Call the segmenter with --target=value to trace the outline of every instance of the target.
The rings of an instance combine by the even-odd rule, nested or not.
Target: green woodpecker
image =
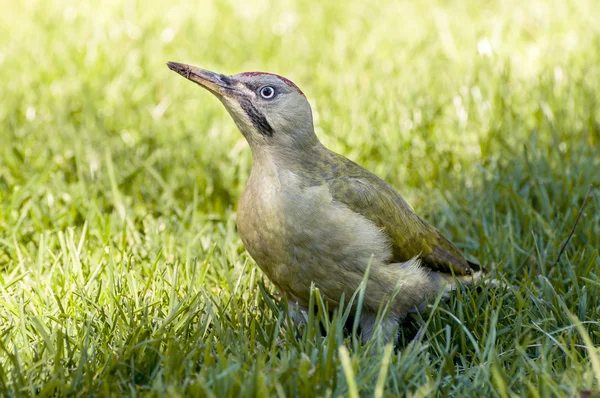
[[[369,339],[376,328],[376,314],[383,304],[390,302],[389,317],[381,322],[385,340],[395,340],[394,330],[407,313],[424,307],[425,303],[441,291],[453,289],[456,279],[465,284],[473,284],[486,273],[485,269],[465,259],[461,252],[437,230],[418,216],[402,196],[387,183],[359,165],[323,146],[314,132],[311,108],[303,92],[288,79],[271,73],[250,72],[227,76],[184,64],[168,62],[169,68],[213,93],[224,105],[251,148],[253,161],[250,178],[238,205],[237,222],[239,234],[248,252],[271,281],[293,302],[301,309],[306,310],[313,282],[330,305],[336,306],[342,297],[350,298],[362,282],[366,269],[370,267],[360,322],[363,341]]]

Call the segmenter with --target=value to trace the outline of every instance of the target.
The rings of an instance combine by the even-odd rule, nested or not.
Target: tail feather
[[[473,266],[474,272],[472,275],[454,275],[446,273],[436,272],[431,272],[430,277],[437,282],[441,290],[443,290],[442,297],[445,300],[449,299],[451,292],[457,289],[458,286],[457,281],[464,286],[474,286],[484,279],[487,272],[482,266],[477,271]]]
[[[483,272],[484,275],[486,275],[490,272],[485,268],[483,267],[479,264],[475,262],[467,260],[468,265],[476,272],[479,271]]]

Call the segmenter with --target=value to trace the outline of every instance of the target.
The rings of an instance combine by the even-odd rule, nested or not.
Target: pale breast
[[[283,291],[302,303],[308,296],[312,281],[334,301],[343,293],[347,296],[356,289],[368,264],[378,266],[389,263],[391,251],[388,239],[377,226],[364,217],[352,211],[344,205],[333,201],[326,185],[309,187],[303,187],[296,175],[288,171],[277,171],[276,178],[251,179],[238,207],[238,227],[240,235],[248,251],[268,277]]]

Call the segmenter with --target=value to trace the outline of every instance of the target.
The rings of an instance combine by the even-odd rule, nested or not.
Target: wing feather
[[[407,202],[387,183],[360,167],[361,175],[332,177],[326,181],[333,199],[347,206],[355,212],[362,215],[376,224],[388,235],[392,244],[393,253],[392,262],[399,262],[407,261],[416,256],[422,260],[423,265],[435,271],[464,275],[468,275],[480,269],[479,265],[467,261],[458,249],[437,230],[418,216]]]

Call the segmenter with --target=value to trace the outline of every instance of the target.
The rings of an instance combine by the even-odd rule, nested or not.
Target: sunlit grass
[[[600,185],[600,106],[598,102],[600,75],[600,10],[595,1],[523,1],[315,2],[90,1],[86,2],[26,0],[18,2],[1,1],[0,32],[0,323],[0,395],[62,394],[223,396],[250,395],[401,395],[408,394],[574,396],[581,390],[599,390],[598,349],[600,342],[600,194],[593,188],[574,235],[556,267],[559,248],[571,230],[589,185]],[[300,86],[312,104],[318,136],[331,148],[366,166],[394,185],[424,217],[436,225],[472,258],[476,258],[515,289],[484,288],[480,291],[457,291],[448,302],[436,302],[420,321],[428,326],[421,342],[391,352],[376,342],[363,346],[343,332],[347,314],[312,313],[306,330],[290,329],[276,291],[245,252],[235,230],[235,204],[246,183],[251,163],[250,151],[218,100],[166,69],[166,60],[191,63],[228,74],[249,70],[272,71],[288,77]]]

